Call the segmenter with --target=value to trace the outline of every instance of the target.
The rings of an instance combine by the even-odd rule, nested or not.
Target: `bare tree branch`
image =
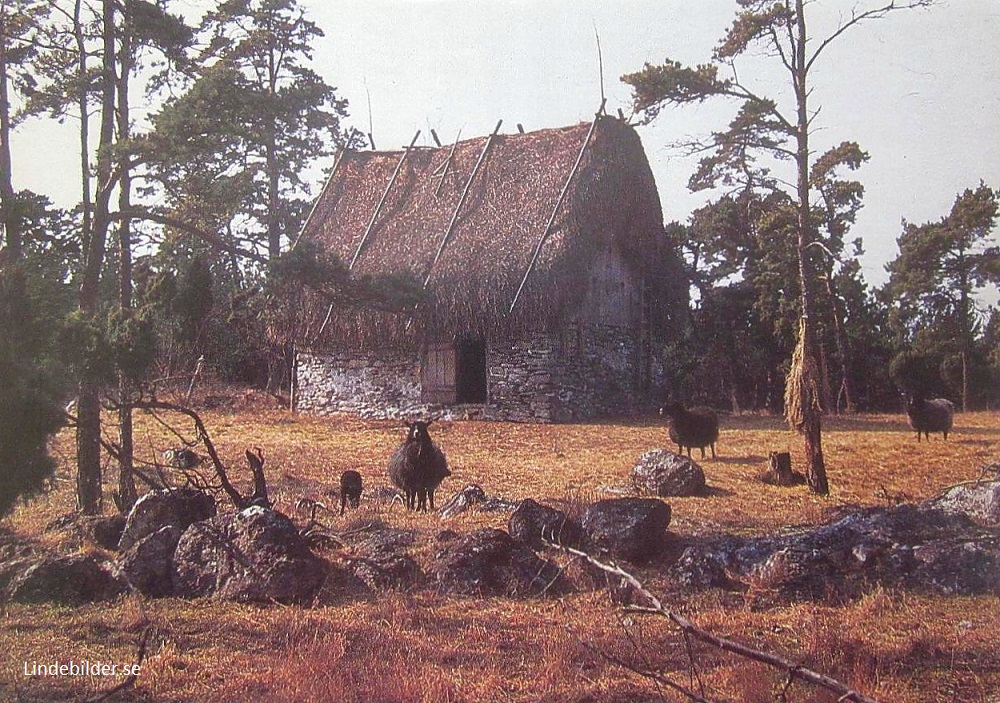
[[[256,252],[236,247],[217,235],[197,227],[183,220],[146,208],[134,207],[127,210],[113,213],[109,216],[113,221],[124,220],[146,220],[177,229],[200,239],[220,250],[262,264],[267,264],[267,259]]]
[[[551,546],[582,558],[599,569],[620,578],[631,586],[649,605],[641,611],[654,613],[666,618],[678,626],[685,635],[716,648],[785,672],[790,679],[797,679],[828,690],[839,696],[838,700],[856,703],[878,703],[878,701],[852,689],[840,681],[773,654],[754,649],[727,638],[717,636],[696,626],[688,619],[670,610],[634,576],[614,563],[605,563],[582,551],[562,545]],[[703,697],[665,679],[657,679],[695,701],[706,701]],[[651,676],[661,677],[654,672],[646,672]],[[621,664],[630,670],[635,671],[634,667]]]
[[[144,630],[140,638],[135,664],[133,668],[133,672],[122,682],[110,689],[96,696],[86,699],[83,703],[100,703],[120,693],[133,687],[138,677],[137,669],[142,663],[145,657],[150,636],[151,631],[151,627],[147,626]]]
[[[223,489],[237,510],[242,510],[250,504],[249,500],[240,494],[232,484],[203,422],[198,414],[189,408],[169,402],[154,400],[142,400],[129,403],[132,408],[150,411],[155,410],[166,410],[176,412],[186,416],[194,423],[198,439],[203,443],[212,461],[213,466]]]
[[[687,698],[698,703],[719,703],[719,701],[707,698],[684,686],[675,682],[658,672],[646,669],[641,669],[612,654],[598,649],[586,642],[581,642],[585,648],[609,662],[646,679],[682,694]]]
[[[824,49],[850,28],[868,19],[878,19],[895,10],[914,9],[920,7],[928,7],[933,4],[934,0],[910,0],[906,2],[897,2],[893,0],[885,5],[878,8],[873,8],[859,14],[853,11],[851,18],[843,24],[832,34],[822,41],[805,65],[805,72],[809,72],[812,66]]]

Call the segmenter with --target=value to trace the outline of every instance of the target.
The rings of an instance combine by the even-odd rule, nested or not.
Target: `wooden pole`
[[[461,129],[457,136],[454,144],[453,144],[448,157],[443,165],[443,169],[435,192],[435,197],[438,197],[445,178],[452,162],[453,157],[456,151],[461,134]]]
[[[558,211],[568,192],[569,187],[582,161],[583,156],[598,123],[599,117],[604,108],[604,100],[601,105],[582,145],[575,163],[570,172],[549,218],[545,228],[536,245],[532,258],[507,313],[512,313],[520,297],[532,270],[535,265],[556,218]]]
[[[386,200],[389,193],[399,174],[407,156],[415,144],[420,134],[420,130],[418,130],[411,141],[410,145],[405,149],[375,209],[349,266],[349,270],[352,270],[372,230],[376,220]]]
[[[290,249],[294,250],[314,215],[319,204],[329,188],[346,154],[350,150],[345,148],[341,150],[336,159],[330,174],[325,183],[319,195],[314,202]]]
[[[425,289],[429,283],[434,267],[439,260],[455,227],[461,209],[469,193],[472,184],[483,163],[493,141],[497,135],[502,124],[503,120],[499,120],[493,132],[487,138],[482,151],[466,184],[459,202],[454,211],[450,222],[442,238],[434,258],[428,270],[423,285]]]

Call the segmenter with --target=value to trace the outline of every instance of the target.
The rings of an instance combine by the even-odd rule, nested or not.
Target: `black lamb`
[[[920,393],[912,395],[907,405],[907,413],[911,427],[916,430],[918,443],[921,439],[921,433],[928,441],[930,432],[942,432],[944,440],[947,440],[948,434],[953,425],[954,405],[951,401],[941,398],[928,400]]]
[[[716,458],[715,447],[719,434],[719,423],[717,414],[711,408],[703,407],[695,407],[687,410],[680,402],[674,401],[661,408],[661,414],[665,415],[671,419],[669,434],[670,439],[678,445],[678,453],[682,453],[687,447],[687,456],[691,457],[691,448],[698,448],[701,453],[701,458],[705,457],[704,447],[710,447],[712,458]]]
[[[408,424],[409,430],[406,440],[397,448],[390,459],[388,469],[390,481],[405,493],[407,509],[426,512],[429,498],[430,509],[434,511],[434,492],[444,479],[450,475],[445,454],[433,443],[427,429],[433,421],[415,421]]]
[[[363,488],[362,476],[357,471],[351,470],[347,470],[342,473],[340,480],[341,492],[340,515],[343,515],[345,511],[345,506],[349,504],[353,508],[358,508]]]

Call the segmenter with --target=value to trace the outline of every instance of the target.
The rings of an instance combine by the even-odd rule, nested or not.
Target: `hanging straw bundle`
[[[815,358],[806,354],[805,345],[805,317],[800,319],[798,339],[792,358],[791,366],[786,380],[785,395],[785,410],[786,418],[792,428],[800,432],[804,431],[806,416],[806,408],[811,407],[817,413],[822,412],[820,400],[820,372]]]

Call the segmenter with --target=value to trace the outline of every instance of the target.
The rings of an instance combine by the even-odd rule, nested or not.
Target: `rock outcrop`
[[[193,524],[184,531],[174,552],[173,565],[173,593],[182,597],[210,596],[240,602],[308,603],[320,588],[326,576],[326,568],[323,561],[313,553],[292,522],[280,512],[255,506],[234,514],[224,514]]]
[[[659,449],[644,453],[632,468],[631,477],[634,489],[641,494],[663,497],[683,497],[704,495],[706,491],[706,479],[702,468],[690,458],[677,454],[665,449]]]

